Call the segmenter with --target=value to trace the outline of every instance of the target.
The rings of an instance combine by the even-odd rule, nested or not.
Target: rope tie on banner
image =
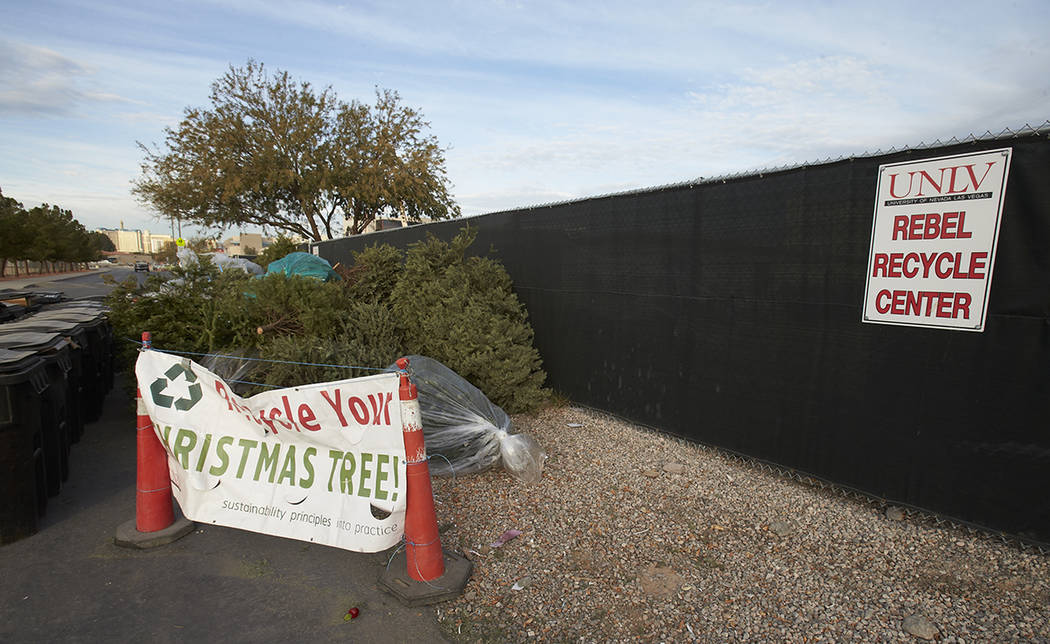
[[[443,459],[448,463],[449,469],[452,475],[452,482],[455,482],[456,476],[455,469],[451,462],[445,455],[441,454],[430,454],[427,459],[428,461],[436,457],[439,457]]]
[[[258,358],[215,353],[206,353],[158,349],[152,346],[151,350],[174,355],[182,355],[208,357],[228,358],[237,360],[263,362],[304,366],[325,367],[392,373],[399,373],[401,369],[385,367],[381,368],[356,365],[349,365],[322,363],[316,363]],[[274,386],[244,381],[232,380],[228,382],[242,382],[246,384],[265,386]],[[123,339],[145,347],[145,343],[129,338]]]
[[[425,543],[418,543],[408,540],[410,539],[405,538],[404,541],[406,545],[411,545],[417,547],[423,547],[431,545],[440,541],[440,537],[439,537]]]

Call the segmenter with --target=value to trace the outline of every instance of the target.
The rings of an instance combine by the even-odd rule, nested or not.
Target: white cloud
[[[116,117],[127,122],[134,123],[144,123],[156,126],[158,137],[164,127],[173,126],[177,125],[182,118],[181,114],[144,111],[126,112],[116,114]]]
[[[298,3],[293,11],[281,0],[220,0],[219,5],[245,16],[259,17],[277,24],[336,34],[344,38],[384,48],[403,56],[439,56],[455,65],[483,61],[547,66],[558,68],[651,71],[709,68],[736,56],[728,30],[724,37],[718,33],[718,25],[730,22],[733,16],[752,15],[752,10],[712,3],[666,2],[657,7],[631,2],[606,3],[600,6],[577,2],[483,3],[357,3],[333,4],[316,0]]]
[[[209,85],[228,68],[252,57],[322,87],[331,84],[342,98],[370,102],[374,84],[399,90],[408,105],[421,108],[447,152],[449,177],[465,214],[568,199],[842,155],[1042,121],[1047,117],[1050,46],[1042,31],[1050,4],[1022,0],[979,16],[977,4],[927,5],[895,0],[861,6],[848,3],[662,1],[656,5],[614,0],[598,5],[565,1],[408,3],[306,1],[291,6],[282,0],[189,0],[175,7],[145,9],[123,0],[55,0],[64,11],[95,23],[43,30],[55,9],[25,9],[26,22],[13,33],[40,33],[32,45],[0,41],[0,114],[61,114],[23,135],[24,118],[2,136],[17,162],[0,163],[5,192],[13,180],[45,196],[49,178],[65,172],[73,186],[54,186],[94,210],[104,194],[124,219],[145,214],[126,193],[142,159],[133,142],[163,139],[163,126],[177,124],[182,107],[206,105]]]
[[[84,102],[112,102],[131,103],[135,102],[117,94],[92,88],[84,89],[84,85],[91,79],[92,71],[87,67],[50,49],[11,41],[0,41],[0,113],[26,115],[74,113],[77,107]]]
[[[24,44],[0,41],[0,112],[11,113],[56,113],[66,111],[70,103],[79,97],[80,92],[76,87],[76,80],[87,72],[83,67],[51,50]]]

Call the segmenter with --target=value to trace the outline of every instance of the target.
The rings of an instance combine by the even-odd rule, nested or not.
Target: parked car
[[[135,272],[149,272],[150,268],[148,262],[142,261],[138,261],[134,263],[134,268]]]

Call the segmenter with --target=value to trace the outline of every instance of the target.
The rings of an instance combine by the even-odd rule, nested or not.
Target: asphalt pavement
[[[0,279],[0,291],[9,290],[32,290],[54,292],[61,292],[69,299],[90,297],[95,298],[106,294],[114,287],[104,283],[104,276],[109,275],[119,282],[131,275],[136,275],[140,282],[144,280],[147,273],[136,273],[129,267],[106,264],[97,269],[76,272],[23,276],[6,276]]]
[[[120,376],[107,398],[101,420],[86,426],[83,438],[71,448],[69,478],[58,496],[51,497],[37,534],[0,548],[0,642],[74,641],[308,641],[427,642],[444,641],[433,608],[406,608],[376,585],[391,553],[366,554],[212,525],[197,525],[192,533],[173,543],[145,551],[114,546],[116,527],[135,516],[135,407]],[[359,616],[350,622],[343,619],[351,606],[359,608]]]

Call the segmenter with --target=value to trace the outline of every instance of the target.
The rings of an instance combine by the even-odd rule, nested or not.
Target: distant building
[[[149,237],[150,251],[148,252],[155,253],[160,252],[167,243],[174,243],[174,239],[172,236],[165,234],[148,233]]]
[[[231,257],[240,256],[253,257],[258,255],[267,247],[273,243],[273,239],[258,233],[240,233],[223,241],[222,244],[226,254]]]
[[[100,228],[95,231],[104,234],[112,241],[117,253],[140,253],[149,254],[159,251],[165,242],[174,240],[170,235],[156,234],[142,230],[133,230]]]
[[[377,217],[363,229],[362,234],[370,233],[385,230],[397,229],[419,224],[422,222],[410,220],[407,216],[399,216],[397,217]]]

